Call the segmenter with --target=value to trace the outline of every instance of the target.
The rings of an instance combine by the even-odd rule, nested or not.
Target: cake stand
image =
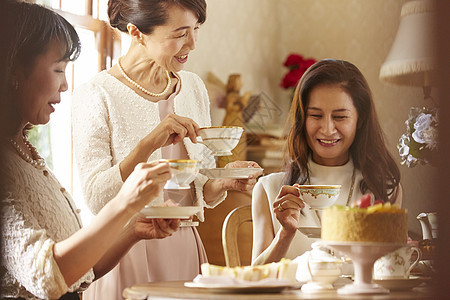
[[[374,262],[384,255],[404,246],[406,244],[396,243],[382,243],[360,242],[340,242],[324,241],[325,245],[348,256],[353,261],[354,269],[354,283],[346,285],[338,290],[338,294],[382,294],[389,293],[389,290],[384,288],[379,285],[372,282],[372,274]]]

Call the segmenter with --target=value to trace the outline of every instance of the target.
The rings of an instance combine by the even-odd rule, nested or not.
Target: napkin
[[[311,251],[306,251],[305,253],[293,259],[293,262],[296,262],[298,267],[297,266],[296,276],[296,280],[301,283],[305,283],[311,281],[311,276],[308,270],[308,266],[307,265],[308,259],[310,256]]]

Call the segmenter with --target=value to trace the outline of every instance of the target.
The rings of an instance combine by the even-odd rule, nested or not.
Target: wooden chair
[[[243,223],[250,222],[252,221],[251,205],[246,205],[234,209],[228,214],[223,224],[222,231],[222,242],[224,253],[225,258],[226,266],[231,267],[240,266],[240,258],[238,246],[238,241],[237,237],[239,228]]]

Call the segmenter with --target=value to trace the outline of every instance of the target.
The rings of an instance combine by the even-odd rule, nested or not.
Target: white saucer
[[[372,279],[375,283],[380,285],[385,288],[391,290],[406,290],[411,289],[419,285],[425,281],[421,278],[416,276],[410,276],[409,278],[389,279]]]
[[[147,218],[153,218],[174,219],[185,219],[189,218],[194,215],[202,209],[198,206],[181,206],[179,207],[146,207],[141,210],[141,213]]]
[[[213,168],[209,169],[200,169],[199,173],[200,173],[206,176],[211,179],[245,179],[257,174],[260,173],[262,174],[263,169],[261,168]]]
[[[206,289],[211,292],[216,293],[278,293],[287,288],[298,288],[298,285],[291,283],[286,280],[282,280],[269,278],[258,281],[251,281],[241,280],[225,276],[219,276],[203,277],[202,275],[198,275],[192,282],[185,282],[184,286],[192,288],[197,288]]]

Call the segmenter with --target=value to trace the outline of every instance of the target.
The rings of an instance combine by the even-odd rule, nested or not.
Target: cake
[[[407,210],[400,208],[397,204],[392,205],[388,202],[384,204],[380,203],[365,208],[357,207],[350,207],[337,205],[326,208],[323,212],[322,217],[322,225],[321,234],[322,240],[327,241],[352,242],[370,242],[393,243],[407,243]]]
[[[241,280],[252,281],[257,281],[269,278],[275,279],[286,280],[291,282],[295,282],[295,277],[297,268],[297,264],[288,259],[282,259],[281,261],[262,265],[249,266],[227,267],[214,265],[207,263],[201,265],[202,277],[221,276],[225,276]]]

